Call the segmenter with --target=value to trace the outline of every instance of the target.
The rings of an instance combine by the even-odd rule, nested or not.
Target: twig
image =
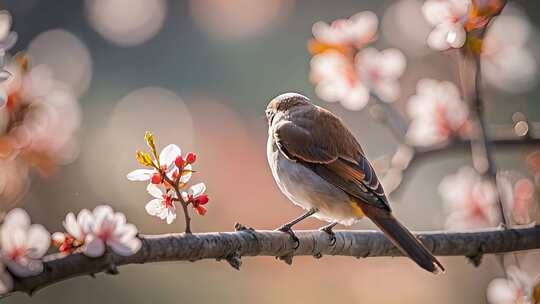
[[[332,247],[326,232],[317,231],[295,231],[300,243],[297,249],[288,234],[277,231],[256,231],[248,229],[236,232],[228,232],[140,236],[143,244],[139,252],[132,256],[124,257],[110,253],[100,258],[89,258],[79,253],[64,256],[57,254],[46,256],[44,272],[32,277],[16,279],[13,292],[25,292],[30,294],[49,285],[77,276],[91,275],[111,269],[111,264],[115,266],[167,261],[194,261],[204,259],[229,259],[233,257],[238,259],[243,256],[316,256],[329,255],[359,257],[394,256],[402,256],[401,252],[381,233],[376,231],[337,231],[335,243]],[[418,234],[419,238],[436,256],[454,256],[477,257],[487,254],[527,250],[540,248],[540,226],[502,230],[497,228],[464,232],[425,232]]]

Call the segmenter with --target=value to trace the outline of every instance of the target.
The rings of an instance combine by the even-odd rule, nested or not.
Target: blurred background
[[[144,207],[149,198],[143,184],[129,182],[124,176],[138,166],[134,156],[137,149],[144,149],[143,131],[152,130],[161,148],[170,143],[178,144],[184,152],[193,151],[198,154],[195,181],[205,181],[211,199],[208,213],[203,217],[194,215],[193,231],[231,231],[236,221],[258,229],[274,229],[297,215],[302,211],[288,202],[275,185],[266,161],[267,126],[263,112],[269,100],[278,94],[291,91],[300,92],[340,116],[364,145],[364,149],[372,160],[392,154],[398,145],[390,131],[371,117],[367,111],[350,111],[335,103],[326,103],[317,97],[309,80],[310,56],[306,46],[314,23],[349,17],[360,11],[371,10],[379,17],[378,39],[373,45],[380,48],[395,47],[403,51],[407,59],[407,68],[400,80],[402,93],[395,106],[403,112],[408,97],[414,94],[417,81],[425,77],[456,82],[457,70],[453,56],[430,50],[424,43],[431,28],[421,15],[421,0],[390,1],[201,0],[185,1],[147,0],[17,1],[0,0],[0,9],[7,9],[13,16],[13,29],[20,37],[11,52],[28,51],[31,66],[46,65],[48,73],[70,87],[80,107],[69,113],[76,137],[63,164],[45,176],[30,171],[30,185],[20,185],[16,195],[2,202],[3,210],[18,206],[25,208],[35,222],[44,224],[50,232],[62,230],[61,223],[66,213],[106,203],[121,211],[145,234],[180,232],[184,229],[181,216],[171,225],[146,214]],[[495,277],[502,275],[502,270],[493,257],[487,255],[479,268],[475,268],[462,257],[440,259],[447,269],[446,275],[434,277],[404,258],[381,258],[359,259],[336,257],[317,259],[306,257],[295,258],[292,268],[272,258],[245,258],[241,271],[234,270],[227,263],[211,261],[162,263],[121,267],[119,276],[78,277],[41,290],[32,298],[19,293],[2,300],[6,303],[216,303],[315,303],[354,302],[377,303],[484,303],[486,286]],[[520,32],[527,31],[523,44],[527,51],[527,72],[514,77],[510,74],[486,76],[486,109],[489,121],[495,123],[511,123],[511,113],[523,111],[531,121],[540,121],[539,89],[536,85],[536,63],[540,58],[537,25],[540,15],[540,5],[533,1],[511,1],[511,9],[522,20]],[[429,160],[416,167],[407,184],[391,200],[396,216],[413,230],[436,230],[445,228],[446,214],[437,188],[443,178],[471,160],[467,151]],[[529,150],[522,148],[495,154],[501,170],[520,170],[527,173],[524,157]],[[324,224],[310,218],[297,226],[302,229],[314,229]],[[361,221],[350,229],[374,228],[367,221]]]

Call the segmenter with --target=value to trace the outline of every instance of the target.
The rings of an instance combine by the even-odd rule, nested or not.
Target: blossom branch
[[[326,255],[361,257],[400,256],[403,254],[379,231],[337,231],[335,244],[331,247],[327,233],[319,231],[296,231],[295,233],[299,240],[299,247],[295,249],[295,243],[287,234],[277,231],[242,230],[236,232],[154,235],[139,235],[143,247],[135,254],[128,257],[110,253],[98,258],[89,258],[79,253],[68,255],[53,254],[44,258],[44,271],[38,275],[16,279],[13,291],[32,293],[50,285],[76,276],[91,275],[102,272],[117,273],[116,267],[121,265],[168,261],[194,261],[204,259],[230,260],[234,256],[237,260],[243,256],[310,256],[319,257]],[[483,255],[534,249],[540,248],[540,226],[502,230],[496,228],[464,232],[422,232],[417,235],[432,253],[439,256],[464,256],[477,259]]]

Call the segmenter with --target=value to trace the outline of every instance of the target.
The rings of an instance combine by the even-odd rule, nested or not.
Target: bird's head
[[[300,94],[296,93],[284,93],[272,99],[269,103],[265,112],[269,124],[270,126],[277,113],[281,113],[293,110],[300,107],[310,106],[312,105],[308,98]]]

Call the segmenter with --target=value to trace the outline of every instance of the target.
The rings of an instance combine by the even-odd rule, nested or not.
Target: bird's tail
[[[366,204],[362,204],[361,206],[366,216],[372,220],[385,234],[392,242],[396,246],[406,255],[412,259],[417,264],[424,269],[435,274],[438,274],[445,271],[443,266],[420,241],[387,210],[383,210],[374,206],[366,206]]]

